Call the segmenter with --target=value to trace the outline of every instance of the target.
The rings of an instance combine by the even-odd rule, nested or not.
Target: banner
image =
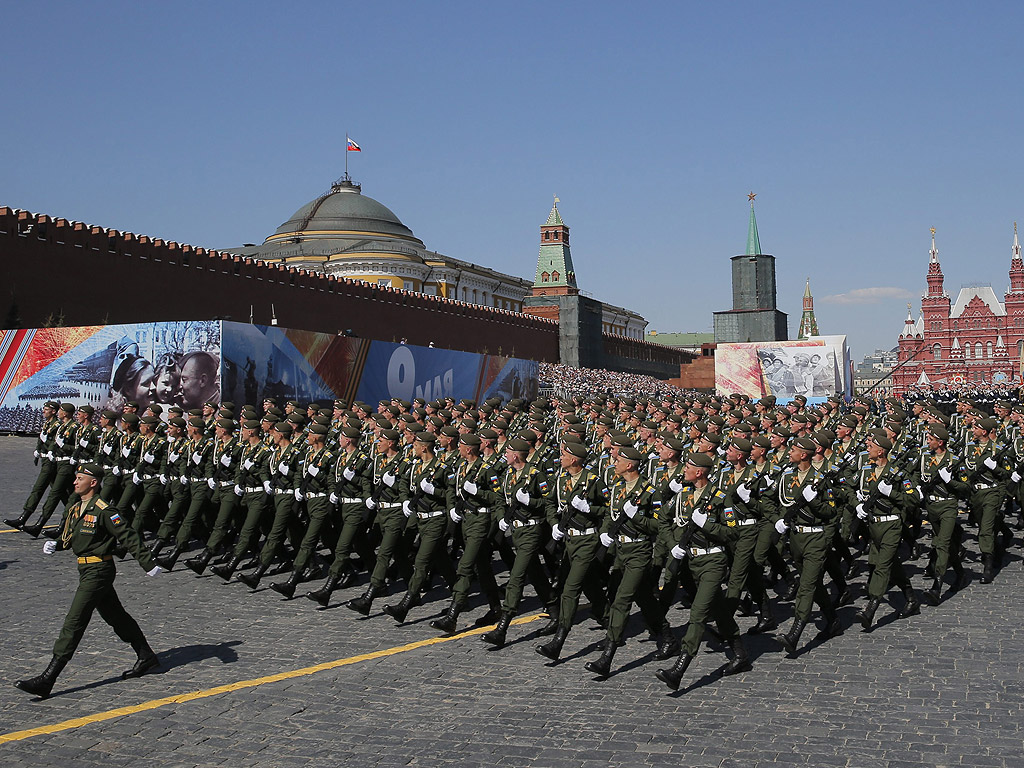
[[[755,398],[773,394],[780,403],[788,402],[796,395],[803,395],[811,403],[820,402],[829,396],[839,394],[849,399],[851,395],[850,358],[845,336],[821,336],[797,341],[719,344],[715,354],[715,385],[717,391],[724,394],[739,393]]]

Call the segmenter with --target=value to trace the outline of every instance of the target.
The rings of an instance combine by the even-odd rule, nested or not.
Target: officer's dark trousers
[[[79,585],[53,650],[53,655],[58,659],[66,662],[72,657],[86,630],[94,610],[112,627],[119,638],[126,643],[145,642],[145,638],[137,622],[130,616],[121,603],[114,589],[116,570],[112,560],[99,563],[79,564]]]

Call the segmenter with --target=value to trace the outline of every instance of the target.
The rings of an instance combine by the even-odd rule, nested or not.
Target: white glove
[[[188,484],[188,480],[186,476],[182,475],[179,479],[180,484],[184,486]]]
[[[147,463],[153,463],[155,460],[155,455],[152,453],[147,453],[143,455],[143,460]]]
[[[241,486],[236,484],[233,489],[235,494],[236,495],[240,497],[243,496],[243,490]]]
[[[382,477],[382,481],[385,485],[389,487],[393,487],[395,483],[396,478],[393,474],[389,473],[384,473]]]
[[[887,497],[891,495],[893,488],[891,484],[884,480],[880,480],[877,485],[877,487],[880,493]]]
[[[558,524],[555,524],[552,528],[552,539],[555,541],[559,541],[563,539],[565,535],[561,530]]]
[[[460,523],[463,519],[461,515],[458,514],[456,510],[453,507],[448,513],[451,520],[455,523]]]
[[[126,458],[130,455],[130,448],[128,447],[124,447],[121,451],[121,455]]]
[[[108,444],[104,446],[102,450],[105,455],[111,455],[113,446]],[[38,457],[39,453],[35,451],[35,456]]]
[[[1015,483],[1019,483],[1021,480],[1021,475],[1016,471],[1014,471],[1011,475],[1011,480]]]
[[[336,494],[332,492],[329,496],[329,501],[332,505],[336,505],[338,503],[339,499],[339,498]]]
[[[57,547],[57,542],[54,540],[49,540],[44,542],[43,549],[43,553],[47,555],[51,555],[56,551]]]
[[[476,483],[475,483],[468,480],[464,482],[463,488],[465,492],[471,495],[476,495],[479,489]]]
[[[138,485],[140,484],[141,480],[137,472],[133,472],[132,479],[133,484]]]
[[[867,501],[868,495],[861,490],[858,489],[856,492],[856,496],[859,502]]]
[[[147,577],[153,577],[161,575],[165,569],[159,566],[155,566],[154,568],[146,572]]]
[[[435,486],[425,478],[423,478],[420,483],[420,487],[423,491],[425,493],[432,495],[435,493]]]
[[[192,456],[192,460],[197,466],[201,464],[202,460],[202,454],[198,453],[194,453]]]
[[[173,463],[177,461],[179,457],[179,453],[170,453],[168,456],[168,462]]]
[[[377,509],[378,505],[376,501],[372,498],[368,497],[365,501],[365,504],[368,509],[372,511]]]
[[[677,545],[672,548],[671,553],[672,557],[677,560],[683,560],[688,554],[686,549],[678,545]]]
[[[864,509],[863,504],[858,504],[855,510],[856,511],[856,515],[861,521],[867,520],[869,516],[868,512]]]
[[[775,524],[775,528],[778,533],[783,534],[787,531],[788,527],[784,519],[779,519]]]
[[[523,488],[519,488],[516,492],[515,497],[519,502],[525,505],[528,505],[530,501],[530,496],[528,492]]]
[[[116,476],[120,476],[122,472],[120,468],[116,466],[112,467],[112,473]]]
[[[244,469],[249,470],[253,467],[255,462],[251,459],[246,459],[244,463],[243,464]]]
[[[810,486],[805,486],[802,493],[804,499],[808,502],[812,502],[818,495],[816,491]]]
[[[508,531],[511,525],[503,518],[498,521],[498,526],[503,533]]]
[[[947,467],[943,467],[938,470],[938,475],[943,481],[949,483],[952,479],[952,473]]]
[[[79,446],[83,448],[89,447],[88,446],[88,439],[86,438],[82,438],[84,439],[79,440]]]
[[[315,478],[319,473],[319,468],[314,465],[308,465],[306,468],[306,473]]]
[[[600,540],[603,547],[609,548],[613,546],[614,540],[610,534],[604,532],[600,534]]]
[[[677,477],[673,477],[669,483],[669,489],[674,493],[679,493],[684,487]]]
[[[355,476],[354,470],[350,467],[346,467],[342,474],[346,480],[351,481]]]
[[[629,519],[633,519],[639,510],[638,506],[631,501],[627,500],[623,506],[623,510]]]
[[[997,464],[993,458],[989,455],[983,462],[985,466],[991,470],[996,470]]]
[[[271,494],[272,492],[271,484],[269,480],[265,480],[262,485],[266,494]]]
[[[304,501],[305,497],[303,493],[302,493],[300,489],[294,489],[294,495],[295,499],[300,502]]]
[[[65,443],[62,437],[58,436],[55,440],[56,444],[60,447],[63,448]]]
[[[571,502],[571,506],[576,509],[585,514],[590,513],[591,507],[588,501],[584,497],[578,496],[574,496]]]
[[[216,481],[212,478],[208,478],[207,480],[207,484],[210,489],[213,490],[216,488]]]
[[[744,484],[740,484],[736,490],[737,495],[744,503],[748,503],[751,498],[751,492],[749,488]]]
[[[162,474],[159,475],[159,480],[162,486],[167,484],[167,479],[166,475]]]
[[[224,467],[229,467],[231,463],[231,459],[230,455],[225,453],[221,457],[220,462]]]
[[[407,500],[403,502],[402,510],[403,508],[403,513],[406,518],[410,517],[412,514],[412,509],[410,501]]]
[[[703,529],[708,519],[708,515],[700,510],[694,510],[691,515],[691,519],[697,527]]]
[[[290,471],[290,468],[286,462],[280,462],[277,469],[278,473],[284,476],[288,475]]]
[[[35,459],[36,459],[40,458],[40,454],[38,450],[35,450],[33,453]],[[105,452],[109,453],[109,446],[105,447]]]

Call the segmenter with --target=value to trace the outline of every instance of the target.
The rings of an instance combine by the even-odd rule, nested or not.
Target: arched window
[[[969,343],[964,345],[963,350],[965,360],[971,358],[971,346]]]
[[[1018,355],[1018,359],[1024,356],[1024,339],[1018,341],[1017,347]]]
[[[993,344],[990,340],[987,343],[987,348],[986,350],[988,359],[993,357]]]
[[[543,272],[541,277],[543,282],[548,282],[549,280],[549,273],[547,272]]]
[[[954,320],[953,323],[953,329],[954,331],[958,331],[958,321]]]
[[[982,345],[979,341],[975,345],[975,356],[977,359],[981,359],[983,355],[982,349]]]
[[[933,360],[942,360],[942,352],[940,344],[937,343],[933,345]]]
[[[553,283],[558,281],[560,277],[559,272],[555,271],[552,274],[552,279]]]

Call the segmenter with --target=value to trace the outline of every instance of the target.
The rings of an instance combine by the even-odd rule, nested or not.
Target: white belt
[[[56,461],[63,463],[74,464],[75,462],[74,457],[66,457],[68,458],[61,457],[57,457]]]
[[[996,484],[991,484],[979,483],[974,486],[975,490],[980,490],[997,488],[999,486]]]
[[[690,557],[694,557],[720,553],[724,551],[723,547],[714,547],[706,549],[690,547],[689,550]]]
[[[399,508],[403,506],[401,502],[394,503],[380,503],[379,506],[382,509],[394,509]]]
[[[326,493],[309,493],[305,494],[305,499],[314,498],[323,498],[329,495]]]
[[[286,494],[290,495],[294,495],[294,490],[282,489],[275,489],[274,492],[275,495],[282,495]]]
[[[934,495],[930,495],[927,497],[929,501],[933,501],[938,502],[943,501],[952,500],[953,497],[942,497]]]
[[[235,485],[234,481],[219,481],[217,484],[222,487],[231,486]]]
[[[872,523],[878,523],[889,522],[894,521],[899,519],[899,515],[886,515],[882,516],[872,516]]]
[[[515,520],[511,523],[511,527],[515,528],[519,528],[535,526],[541,522],[539,519],[530,519],[525,521],[521,520]]]
[[[340,497],[338,502],[348,504],[364,504],[364,500],[360,498]],[[320,495],[326,495],[325,493]]]
[[[739,527],[745,526],[749,526],[757,523],[759,520],[751,518],[752,519],[748,519],[737,521],[736,525]]]
[[[242,489],[244,493],[261,493],[266,491],[262,486],[258,487],[245,487]]]
[[[490,510],[486,507],[478,507],[476,510],[467,508],[465,511],[472,514],[472,513],[483,514],[488,514]]]
[[[155,479],[159,477],[159,475],[155,474],[143,474],[139,476],[141,477],[139,478],[147,480]]]
[[[824,532],[824,528],[820,526],[801,526],[797,525],[799,526],[794,526],[794,530],[799,533],[819,533]]]
[[[586,529],[580,530],[581,529],[568,528],[565,532],[566,535],[572,537],[590,535],[596,533],[598,529],[591,527]]]
[[[649,540],[646,538],[636,538],[624,535],[619,535],[615,537],[615,541],[622,543],[631,543],[646,542]]]
[[[434,518],[439,516],[445,514],[444,510],[439,510],[434,512],[426,513],[417,513],[417,519],[424,520]]]

